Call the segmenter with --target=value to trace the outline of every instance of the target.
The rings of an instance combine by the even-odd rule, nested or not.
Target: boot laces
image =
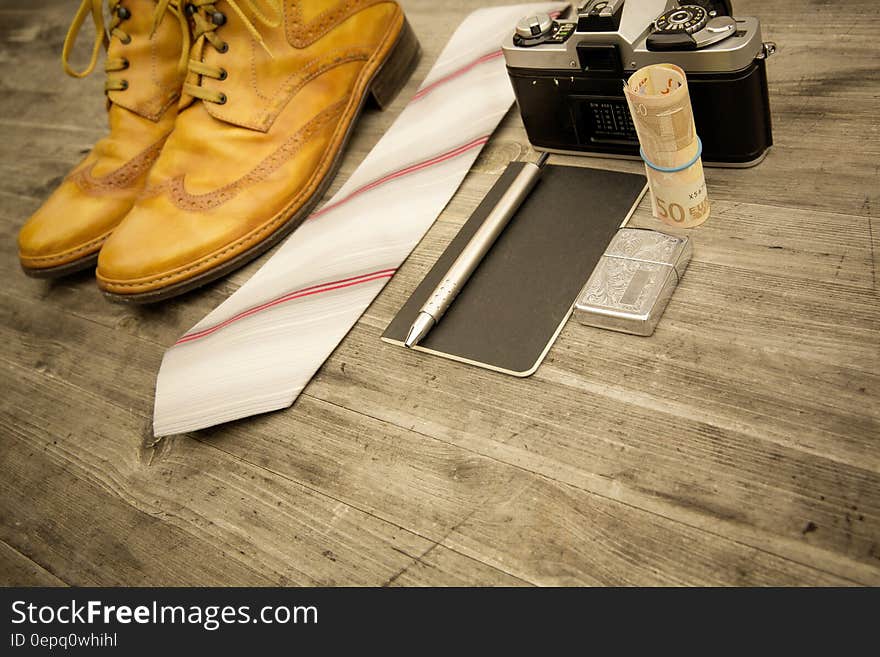
[[[117,38],[124,44],[131,43],[131,35],[124,30],[122,24],[131,17],[131,11],[122,4],[122,0],[108,0],[108,6],[110,21],[106,24],[103,9],[103,0],[83,0],[66,35],[62,51],[62,62],[65,72],[75,78],[85,78],[95,70],[101,49],[109,45],[111,38]],[[90,59],[85,69],[77,72],[70,64],[70,55],[84,23],[90,14],[95,27],[95,35]],[[129,69],[129,61],[123,57],[108,57],[105,63],[105,70],[107,77],[105,83],[105,92],[127,90],[129,85],[128,81],[112,74]],[[172,0],[162,0],[157,8],[153,18],[153,33],[167,10],[179,16],[185,36],[189,37],[189,28],[184,17]],[[186,52],[182,56],[183,63],[181,68],[185,68]]]
[[[184,84],[183,93],[205,101],[224,105],[227,101],[227,95],[219,91],[204,89],[200,83],[203,76],[221,81],[227,79],[228,73],[224,68],[212,65],[191,57],[190,53],[202,51],[203,44],[207,42],[220,53],[228,53],[229,47],[217,32],[219,28],[226,24],[226,15],[217,9],[218,0],[190,0],[186,4],[181,16],[185,13],[192,21],[192,42],[186,44],[184,51],[184,64],[187,71],[198,76],[198,84],[188,82]],[[225,0],[226,5],[234,12],[254,39],[271,57],[272,53],[258,29],[243,10],[242,5],[250,9],[255,21],[270,29],[279,27],[282,22],[282,9],[281,0],[261,0],[269,11],[264,11],[256,0]],[[157,12],[168,4],[171,0],[159,0]]]

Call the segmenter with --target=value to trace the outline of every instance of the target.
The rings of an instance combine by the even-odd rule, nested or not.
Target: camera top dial
[[[709,11],[700,5],[686,4],[665,12],[653,22],[653,31],[646,40],[646,47],[652,51],[678,51],[697,50],[715,44],[735,34],[737,29],[736,20],[728,15],[717,15],[717,11]]]
[[[523,39],[539,39],[549,34],[553,27],[553,20],[547,13],[533,14],[522,18],[517,24],[515,29],[516,35]]]
[[[527,15],[517,23],[513,39],[515,45],[519,47],[530,47],[545,44],[560,44],[565,42],[574,32],[576,24],[572,23],[561,23],[554,21],[552,17],[545,13]]]
[[[702,7],[698,5],[684,5],[678,8],[669,10],[664,13],[655,20],[655,29],[659,32],[684,32],[691,34],[703,29],[707,24],[709,17],[708,12]]]

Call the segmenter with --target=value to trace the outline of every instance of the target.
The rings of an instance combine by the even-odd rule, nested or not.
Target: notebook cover
[[[618,228],[625,224],[647,189],[645,176],[579,167],[547,165],[538,183],[440,321],[415,349],[517,376],[527,376],[535,372],[567,320],[577,296]],[[524,164],[511,163],[386,329],[381,339],[402,346],[408,330],[423,304]]]

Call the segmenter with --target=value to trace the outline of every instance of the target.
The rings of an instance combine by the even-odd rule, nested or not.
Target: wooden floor
[[[708,170],[713,218],[694,232],[695,258],[653,338],[635,338],[569,323],[538,373],[525,381],[392,347],[378,340],[382,330],[508,162],[530,154],[519,117],[511,111],[445,213],[291,409],[202,432],[154,442],[150,425],[155,378],[164,349],[255,272],[264,258],[210,288],[160,306],[132,309],[103,301],[88,273],[51,284],[28,279],[18,269],[15,240],[18,228],[105,130],[100,74],[82,82],[63,77],[57,58],[73,6],[66,0],[4,0],[0,9],[0,274],[0,393],[0,583],[94,585],[880,585],[880,304],[878,298],[880,183],[880,21],[875,0],[735,1],[738,15],[758,15],[780,50],[768,63],[776,144],[763,164],[751,170]],[[389,126],[461,18],[479,2],[404,0],[427,53],[415,77],[388,113],[369,113],[359,126],[332,194]],[[637,163],[555,158],[559,162],[637,171]],[[657,228],[645,199],[634,223]]]

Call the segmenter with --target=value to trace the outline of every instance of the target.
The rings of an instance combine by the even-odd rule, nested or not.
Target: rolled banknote
[[[651,193],[653,215],[668,225],[691,227],[700,225],[709,217],[710,209],[700,155],[702,148],[696,132],[685,72],[677,66],[670,64],[656,64],[639,69],[625,82],[624,91],[640,142]]]

